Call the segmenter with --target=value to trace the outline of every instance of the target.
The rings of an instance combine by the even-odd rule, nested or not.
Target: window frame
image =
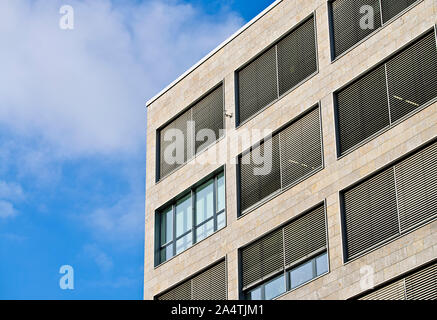
[[[342,189],[338,192],[340,211],[341,239],[342,245],[341,244],[343,260],[343,265],[346,265],[367,255],[376,250],[378,250],[392,242],[397,240],[402,237],[417,230],[430,223],[437,220],[436,216],[427,219],[419,223],[413,227],[403,232],[400,231],[399,233],[376,244],[362,251],[351,258],[347,258],[347,239],[345,219],[345,210],[344,193],[356,187],[390,168],[395,166],[410,157],[425,149],[435,143],[437,143],[437,137],[435,137],[430,140],[422,144],[398,158],[393,160],[387,164],[371,173],[359,179],[350,185]],[[397,215],[399,215],[399,211],[397,207]]]
[[[338,101],[337,99],[338,93],[366,76],[378,68],[388,63],[393,58],[428,35],[433,29],[436,41],[436,51],[437,49],[437,24],[427,29],[400,47],[380,61],[341,86],[332,92],[334,121],[335,137],[336,153],[337,161],[347,156],[381,135],[400,124],[407,119],[413,116],[436,102],[437,102],[437,96],[426,103],[415,109],[398,119],[392,122],[387,126],[346,150],[345,152],[341,153],[339,129]],[[385,71],[386,79],[387,82],[387,71]]]
[[[195,278],[203,273],[208,271],[221,263],[224,263],[225,267],[225,271],[226,291],[226,296],[228,300],[228,281],[229,283],[228,276],[228,259],[226,254],[224,257],[220,258],[217,260],[196,272],[184,279],[175,284],[163,291],[159,293],[154,296],[154,300],[159,300],[159,296],[160,297],[171,291],[181,285],[193,280]]]
[[[275,300],[299,288],[308,284],[313,281],[330,273],[331,269],[330,264],[329,231],[327,215],[327,200],[323,198],[323,201],[319,202],[307,209],[301,212],[294,217],[288,220],[277,227],[259,236],[238,249],[238,271],[239,293],[239,300],[248,300],[248,292],[257,288],[282,275],[284,276],[285,293],[284,292],[271,300]],[[308,256],[291,264],[287,265],[285,263],[285,242],[283,247],[284,255],[284,266],[283,270],[270,274],[264,279],[259,280],[246,287],[243,286],[242,250],[247,247],[266,236],[283,228],[316,209],[323,206],[324,217],[325,221],[325,228],[326,246],[314,252]],[[290,288],[289,284],[291,284],[289,277],[289,272],[294,269],[313,259],[314,259],[326,253],[327,265],[327,271],[294,288]],[[262,288],[261,290],[263,298],[266,289]],[[281,233],[285,233],[283,229]]]
[[[174,198],[155,210],[155,242],[154,247],[155,257],[154,259],[156,268],[176,257],[212,235],[223,229],[227,226],[226,207],[227,207],[226,194],[226,170],[225,166],[221,166],[195,184],[191,186]],[[196,222],[196,189],[211,180],[213,180],[213,215],[198,224]],[[178,236],[176,236],[176,208],[178,201],[188,196],[189,196],[191,208],[191,228]],[[169,211],[167,211],[171,206],[172,222],[172,235],[171,240],[161,245],[161,215]],[[197,241],[196,231],[198,227],[201,227],[212,220],[214,221],[214,227],[212,233]],[[218,181],[220,176],[222,176],[224,185],[224,208],[220,210],[217,209],[218,197]],[[191,245],[179,252],[177,252],[177,241],[184,238],[191,233]],[[161,261],[161,251],[172,245],[172,256],[165,260]],[[218,230],[218,215],[223,215],[224,219],[224,225]]]
[[[170,176],[184,166],[189,162],[213,146],[219,141],[226,136],[226,119],[225,112],[226,108],[225,93],[225,78],[204,93],[198,98],[188,105],[190,106],[183,109],[174,116],[165,122],[156,129],[155,134],[156,132],[155,165],[155,184],[158,184],[166,178]],[[222,87],[223,103],[223,134],[217,137],[214,143],[204,148],[196,153],[195,146],[195,142],[193,145],[192,157],[187,156],[187,160],[185,162],[169,172],[165,175],[161,176],[161,133],[164,128],[168,125],[174,121],[186,112],[193,109],[196,105],[219,87]]]
[[[274,131],[272,133],[270,138],[278,134],[292,124],[298,121],[313,111],[318,108],[319,112],[319,126],[321,146],[321,166],[306,174],[287,186],[283,187],[281,182],[281,188],[255,203],[249,207],[243,210],[241,208],[241,166],[240,161],[241,157],[249,153],[255,148],[261,146],[266,140],[266,136],[236,156],[235,160],[237,173],[236,176],[237,211],[237,220],[243,218],[248,214],[262,206],[276,197],[282,194],[321,171],[325,168],[323,133],[323,122],[321,110],[321,101],[318,101],[317,103],[306,109],[295,117]],[[279,144],[279,154],[281,151],[281,147]],[[280,162],[280,174],[282,171]]]
[[[277,102],[299,87],[319,73],[319,54],[318,49],[317,26],[317,21],[316,10],[315,10],[298,22],[292,27],[277,39],[271,43],[251,58],[237,69],[234,72],[235,116],[235,128],[238,129]],[[277,47],[276,50],[276,75],[278,86],[277,91],[277,98],[272,101],[252,115],[243,121],[240,121],[240,112],[239,89],[239,72],[249,65],[269,50],[276,46],[282,40],[287,37],[311,18],[314,18],[314,28],[316,60],[316,71],[311,74],[300,82],[283,93],[279,95],[279,65],[277,55]]]
[[[382,10],[381,11],[381,26],[377,28],[372,32],[368,35],[359,41],[342,53],[335,57],[335,38],[333,26],[333,16],[332,3],[337,0],[327,0],[327,7],[329,27],[330,52],[330,59],[332,64],[339,60],[346,55],[365,42],[370,38],[390,24],[424,1],[425,0],[418,0],[388,20],[384,24]],[[381,0],[378,0],[380,8],[382,9],[381,3]]]

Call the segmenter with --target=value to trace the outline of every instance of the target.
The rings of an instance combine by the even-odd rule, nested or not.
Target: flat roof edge
[[[220,44],[214,49],[205,56],[166,87],[153,97],[146,102],[146,108],[150,105],[163,95],[192,72],[205,62],[221,49],[224,47],[252,25],[280,3],[284,0],[277,0],[271,4],[255,17],[248,22],[237,31]]]

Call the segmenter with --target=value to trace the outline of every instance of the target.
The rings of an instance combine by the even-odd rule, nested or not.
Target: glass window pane
[[[225,184],[224,173],[221,173],[217,178],[217,210],[218,212],[224,209],[225,207]]]
[[[265,299],[268,300],[274,299],[276,297],[280,295],[286,291],[285,286],[285,284],[284,275],[282,275],[278,277],[265,284]]]
[[[170,208],[163,212],[160,216],[160,244],[161,246],[167,243],[172,240],[173,234],[173,221],[172,208],[170,205]]]
[[[204,221],[213,216],[214,212],[214,178],[196,189],[196,223],[197,225]]]
[[[214,221],[213,219],[208,222],[196,228],[196,240],[197,242],[202,240],[214,232]]]
[[[261,287],[256,288],[251,291],[248,292],[247,299],[250,300],[261,300],[262,298],[262,286],[259,286]]]
[[[316,266],[317,274],[318,276],[327,272],[328,272],[328,262],[327,253],[324,253],[316,258]]]
[[[176,203],[176,235],[177,237],[183,234],[188,231],[192,228],[192,212],[191,199],[191,195],[188,195]]]
[[[220,213],[222,214],[217,215],[217,228],[218,230],[224,227],[225,227],[226,223],[225,218],[225,212]]]
[[[160,250],[160,261],[161,263],[169,259],[173,256],[173,244],[171,244],[166,247]]]
[[[190,233],[181,238],[176,241],[176,254],[177,254],[189,248],[192,244],[192,233]]]
[[[304,264],[295,268],[295,269],[291,270],[290,273],[291,288],[295,288],[300,285],[312,279],[313,277],[313,260],[304,263]]]

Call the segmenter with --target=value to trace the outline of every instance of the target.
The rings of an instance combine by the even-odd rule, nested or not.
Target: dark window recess
[[[412,228],[425,223],[437,217],[437,141],[385,170],[342,193],[343,205],[343,215],[346,261],[361,255],[370,249],[378,247],[388,240],[396,237]]]
[[[277,44],[279,88],[279,95],[281,96],[311,75],[317,70],[317,61],[316,44],[314,24],[314,19],[309,19],[294,31],[283,39]]]
[[[240,200],[241,209],[244,210],[248,208],[277,191],[280,190],[281,186],[279,148],[279,136],[275,135],[270,139],[255,148],[251,151],[240,157]],[[267,160],[264,164],[260,163],[264,159],[271,158],[271,166]],[[261,170],[266,172],[261,172]]]
[[[424,268],[408,276],[396,281],[362,297],[361,300],[437,300],[437,264],[435,263],[430,266]]]
[[[276,48],[272,47],[255,60],[238,72],[238,76],[239,108],[239,122],[246,120],[273,101],[278,98],[277,83],[276,58]]]
[[[437,54],[435,34],[432,32],[424,38],[414,45],[408,48],[387,62],[388,87],[390,102],[391,119],[393,122],[401,118],[437,96]]]
[[[331,14],[332,25],[334,57],[337,57],[371,34],[385,23],[403,11],[410,6],[419,0],[336,0],[331,3]]]
[[[271,299],[284,292],[292,289],[296,286],[295,283],[302,284],[317,276],[328,272],[326,232],[326,226],[324,206],[319,206],[284,226],[264,236],[240,250],[243,291],[247,299]],[[311,271],[309,276],[301,277],[307,264],[311,265]],[[292,281],[287,281],[290,277],[285,274],[291,271]],[[314,274],[312,269],[317,270]]]
[[[165,177],[169,174],[188,161],[196,154],[215,142],[224,133],[220,131],[224,128],[224,114],[223,85],[221,85],[203,98],[189,109],[158,131],[160,141],[159,160],[159,178]],[[174,129],[180,130],[183,135],[183,146],[176,144]],[[176,159],[177,154],[175,150],[182,150],[183,154]],[[166,153],[169,157],[170,161],[166,160]]]
[[[396,194],[393,168],[390,168],[356,187],[344,193],[345,221],[347,241],[347,254],[349,258],[353,257],[378,244],[399,234],[398,220],[396,206]]]
[[[160,137],[160,178],[167,175],[178,168],[181,164],[186,162],[188,157],[188,153],[192,146],[189,142],[188,135],[188,123],[191,119],[191,110],[188,110],[161,130],[159,131]],[[175,130],[180,130],[183,135],[183,146],[178,145],[173,148],[172,145],[174,145],[174,140],[169,139],[174,135]],[[183,155],[180,155],[180,159],[175,159],[178,148],[182,148],[179,150],[183,150]],[[172,156],[173,161],[165,161],[166,153]]]
[[[299,118],[264,142],[264,143],[252,148],[250,152],[245,153],[239,157],[240,177],[240,208],[242,212],[278,191],[296,183],[301,179],[313,173],[322,167],[322,159],[319,108],[315,108],[304,116]],[[271,153],[271,163],[269,159],[267,152]]]
[[[167,292],[158,296],[158,300],[227,300],[227,287],[226,266],[225,261],[223,261],[204,271],[190,279],[183,282]]]
[[[338,125],[339,154],[341,155],[368,138],[376,134],[381,130],[388,127],[393,123],[437,97],[437,56],[436,41],[434,31],[426,35],[391,58],[386,62],[339,91],[335,94]]]
[[[385,70],[383,65],[346,88],[338,92],[337,97],[337,114],[339,126],[340,153],[344,152],[386,127],[390,124],[388,108],[388,101],[386,87]]]
[[[247,65],[238,71],[238,100],[239,116],[238,123],[243,122],[251,117],[292,88],[304,80],[317,71],[317,60],[314,21],[313,16],[295,29],[289,34]]]
[[[385,23],[397,15],[410,6],[416,2],[418,2],[418,0],[381,0],[381,3],[383,15],[383,22]]]
[[[436,168],[437,160],[437,144],[433,144],[432,146],[412,156],[395,166],[396,174],[396,183],[399,207],[400,227],[402,232],[406,231],[420,223],[428,219],[437,215],[437,172]]]
[[[192,115],[195,126],[195,133],[196,137],[195,148],[195,152],[198,153],[210,145],[221,136],[220,130],[224,129],[223,88],[219,87],[212,92],[193,107]],[[211,130],[215,133],[213,137],[208,137],[204,129]]]
[[[379,0],[337,0],[332,2],[332,27],[334,42],[334,56],[337,57],[346,51],[360,41],[372,33],[377,29],[381,27],[381,16]],[[360,9],[364,6],[369,6],[373,8],[374,16],[374,29],[361,28],[360,23],[366,13],[360,13]]]

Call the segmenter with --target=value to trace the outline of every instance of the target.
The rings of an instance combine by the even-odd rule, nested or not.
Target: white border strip
[[[224,47],[244,31],[261,18],[271,10],[283,0],[277,0],[265,9],[259,14],[247,23],[236,32],[219,45],[213,50],[208,54],[189,69],[180,76],[151,99],[146,102],[146,108],[169,90],[198,67],[206,61],[221,49]]]

